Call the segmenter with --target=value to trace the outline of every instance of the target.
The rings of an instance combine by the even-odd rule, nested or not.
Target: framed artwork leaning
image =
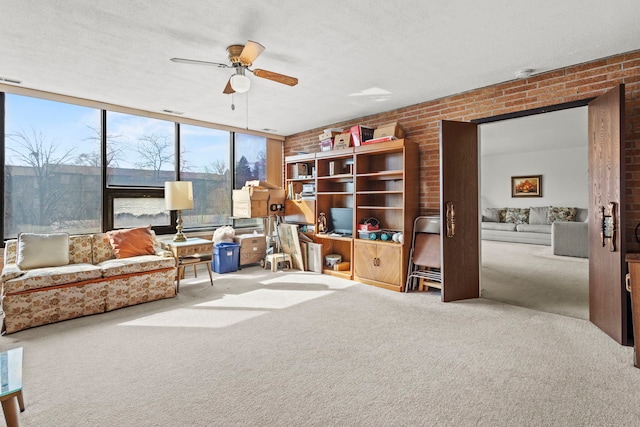
[[[529,176],[515,176],[511,177],[511,183],[512,197],[542,197],[542,175],[531,175]]]

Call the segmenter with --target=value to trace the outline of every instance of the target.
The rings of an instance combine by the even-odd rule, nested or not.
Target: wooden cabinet
[[[394,243],[369,241],[362,239],[356,239],[354,243],[354,280],[364,283],[399,291],[403,289],[404,283],[402,282],[404,265],[402,263],[402,255],[403,249],[402,245]]]
[[[302,224],[314,224],[320,212],[325,213],[331,229],[331,208],[344,208],[352,210],[352,222],[353,238],[316,235],[316,241],[323,244],[323,261],[326,254],[336,253],[341,255],[344,261],[351,261],[351,271],[336,272],[325,268],[324,273],[351,278],[361,282],[399,291],[403,291],[411,243],[413,222],[418,213],[419,153],[417,144],[402,139],[382,143],[370,144],[345,149],[290,156],[285,159],[287,176],[288,200],[285,207],[285,221]],[[381,229],[390,233],[404,233],[404,243],[364,239],[359,239],[358,227],[367,217],[379,220]],[[304,184],[314,184],[315,197],[300,197]],[[300,171],[309,170],[299,166],[300,163],[313,164],[313,176],[301,175]]]

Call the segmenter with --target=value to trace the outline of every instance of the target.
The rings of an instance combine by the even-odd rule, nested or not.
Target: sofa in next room
[[[482,214],[481,231],[483,240],[487,240],[533,244],[552,246],[554,255],[582,257],[588,257],[588,210],[583,208],[546,206],[540,207],[518,208],[485,208]]]

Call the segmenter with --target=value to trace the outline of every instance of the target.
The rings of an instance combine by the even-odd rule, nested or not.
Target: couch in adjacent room
[[[485,208],[482,215],[481,230],[483,240],[489,240],[552,246],[554,255],[588,257],[588,210],[581,208],[545,206],[541,207],[517,208]]]
[[[2,333],[11,333],[28,328],[69,319],[108,311],[127,306],[176,296],[175,282],[176,270],[175,260],[171,253],[161,249],[149,227],[145,227],[88,235],[69,235],[65,233],[40,234],[22,233],[14,240],[6,241],[4,256],[4,266],[0,280],[2,287],[2,307],[4,314]]]

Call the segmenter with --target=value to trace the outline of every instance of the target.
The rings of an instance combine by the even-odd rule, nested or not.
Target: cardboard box
[[[373,138],[378,138],[391,136],[400,139],[404,138],[404,132],[397,122],[393,122],[379,127],[374,131]]]
[[[356,147],[361,145],[362,142],[369,140],[373,138],[374,130],[373,128],[359,125],[351,127],[350,132],[352,140],[352,145]]]
[[[278,205],[284,207],[286,196],[284,189],[269,189],[269,197],[268,201],[269,205],[269,211],[274,212],[273,205]],[[278,210],[277,208],[274,210]]]
[[[333,140],[331,139],[326,139],[321,141],[320,142],[320,151],[329,151],[333,149]]]
[[[344,133],[337,135],[334,139],[333,148],[334,150],[346,148],[351,147],[351,133]]]
[[[252,180],[250,181],[246,181],[245,183],[245,187],[258,187],[270,189],[275,189],[279,188],[278,186],[265,182],[257,180]]]
[[[240,245],[239,260],[239,265],[241,266],[258,263],[266,256],[266,236],[263,234],[246,234],[242,235],[234,236],[234,242]]]
[[[341,132],[342,134],[342,130],[339,131],[326,129],[322,134],[318,135],[319,140],[321,141],[327,139],[333,139],[335,136],[340,134]]]
[[[254,218],[265,217],[269,215],[268,206],[269,190],[258,187],[245,187],[240,190],[233,190],[233,216],[239,218]]]

